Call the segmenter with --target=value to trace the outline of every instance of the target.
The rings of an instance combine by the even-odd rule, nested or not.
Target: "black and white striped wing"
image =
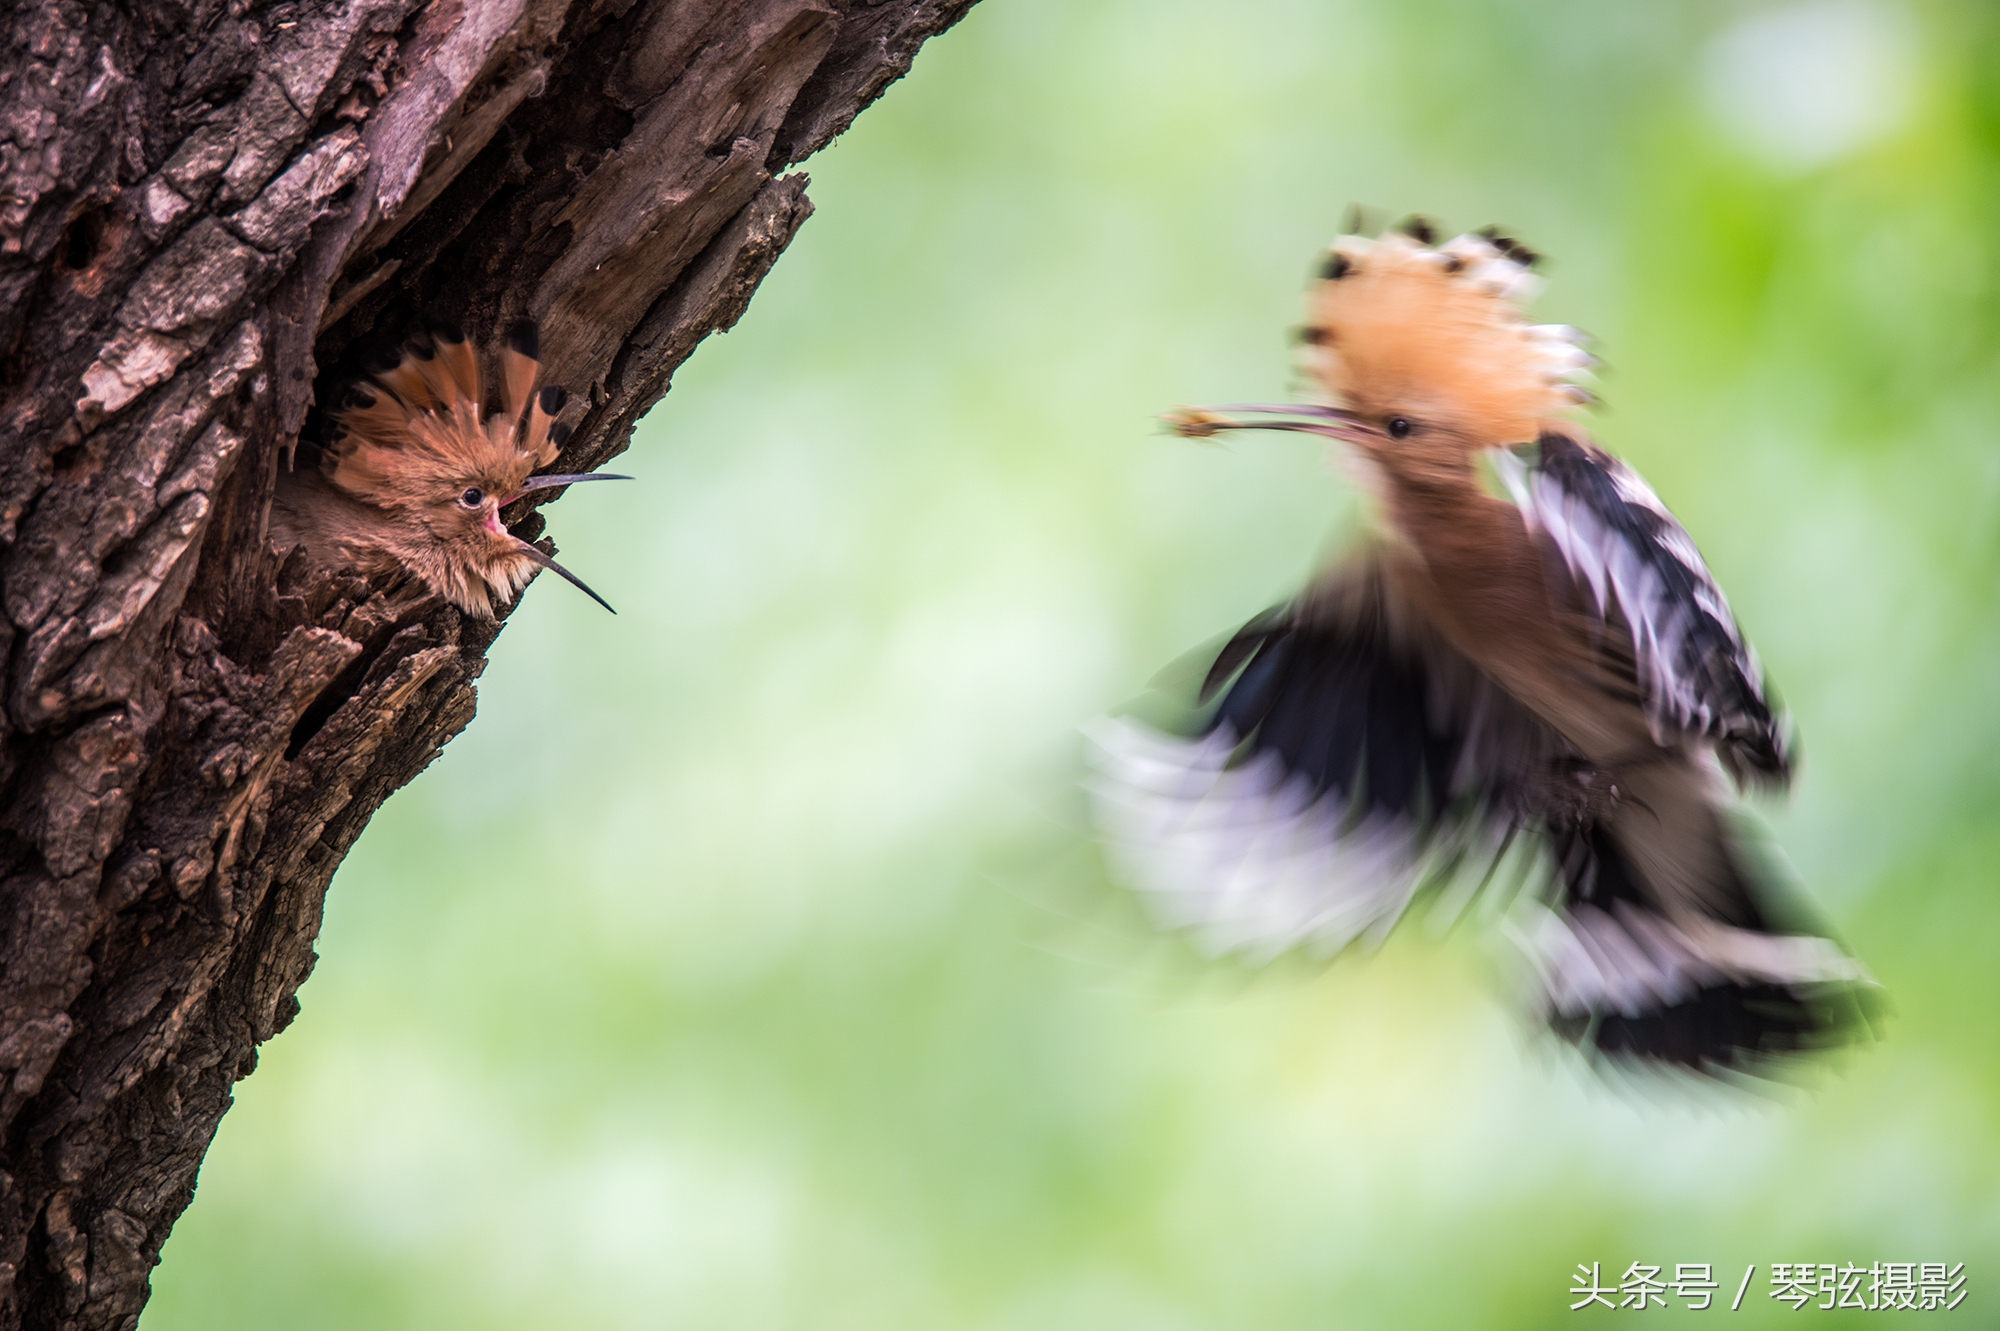
[[[1502,472],[1531,523],[1552,542],[1593,612],[1629,634],[1637,684],[1656,738],[1664,743],[1681,736],[1707,736],[1737,781],[1782,785],[1790,779],[1790,761],[1783,720],[1766,697],[1761,668],[1692,539],[1643,479],[1621,460],[1558,432],[1542,435],[1535,460],[1524,468],[1510,455],[1501,455]]]
[[[1423,882],[1471,856],[1493,858],[1513,831],[1534,821],[1532,781],[1563,747],[1559,737],[1452,649],[1402,594],[1384,557],[1372,552],[1324,579],[1301,599],[1244,627],[1210,667],[1201,700],[1210,704],[1191,736],[1165,733],[1130,718],[1105,718],[1086,729],[1095,773],[1089,785],[1114,866],[1172,926],[1192,928],[1214,949],[1270,956],[1301,944],[1326,953],[1387,932]]]

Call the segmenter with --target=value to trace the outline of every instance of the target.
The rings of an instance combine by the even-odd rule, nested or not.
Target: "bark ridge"
[[[435,315],[487,337],[523,316],[542,324],[546,381],[566,384],[586,409],[558,467],[581,472],[615,455],[701,338],[730,326],[810,210],[803,174],[781,174],[841,131],[969,0],[138,0],[24,0],[6,21],[0,60],[0,846],[0,1327],[132,1328],[162,1243],[191,1196],[200,1160],[258,1046],[293,1019],[331,875],[375,809],[471,720],[475,682],[498,626],[467,619],[414,584],[325,577],[269,549],[265,526],[276,471],[371,346]]]

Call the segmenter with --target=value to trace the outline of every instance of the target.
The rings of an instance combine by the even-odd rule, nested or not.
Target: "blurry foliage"
[[[1775,1323],[1768,1262],[1967,1261],[1975,1323],[2000,1300],[2000,1046],[1992,1037],[2000,791],[2000,17],[1979,2],[1663,5],[990,0],[812,166],[819,209],[734,334],[701,349],[623,460],[643,481],[551,510],[562,552],[624,611],[615,621],[560,584],[536,585],[493,655],[477,724],[378,817],[336,882],[303,1015],[241,1088],[159,1274],[145,1328],[1076,1328],[1536,1326],[1565,1318],[1575,1263],[1714,1262],[1725,1305],[1746,1261],[1760,1263],[1740,1324]],[[1158,437],[1150,416],[1174,403],[1281,395],[1302,276],[1352,200],[1511,228],[1554,257],[1541,313],[1595,331],[1610,363],[1600,432],[1646,472],[1700,540],[1799,721],[1808,768],[1775,832],[1897,1005],[1885,1041],[1831,1068],[1812,1095],[1654,1094],[1590,1076],[1519,1023],[1477,937],[1407,927],[1374,959],[1205,966],[1102,883],[1073,792],[1076,723],[1139,692],[1155,668],[1283,596],[1354,512],[1349,491],[1305,442],[1257,439],[1216,451]],[[1773,15],[1869,78],[1825,79],[1741,25]],[[1822,104],[1847,86],[1874,88],[1869,105]]]

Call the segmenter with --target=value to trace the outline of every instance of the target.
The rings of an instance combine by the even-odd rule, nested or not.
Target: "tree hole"
[[[96,259],[102,248],[106,229],[102,210],[90,207],[72,219],[63,237],[62,250],[64,267],[74,271],[87,270]]]

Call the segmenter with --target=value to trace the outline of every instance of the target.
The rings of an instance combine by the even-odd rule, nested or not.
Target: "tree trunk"
[[[326,576],[269,548],[265,532],[274,479],[291,446],[370,348],[436,316],[487,342],[522,316],[541,323],[546,381],[567,385],[584,412],[558,469],[585,471],[616,453],[699,340],[732,323],[807,213],[804,176],[774,174],[829,142],[970,0],[21,0],[0,66],[0,782],[0,1327],[130,1328],[236,1081],[296,1012],[330,876],[374,810],[472,718],[475,680],[498,625],[467,618],[415,585]]]

